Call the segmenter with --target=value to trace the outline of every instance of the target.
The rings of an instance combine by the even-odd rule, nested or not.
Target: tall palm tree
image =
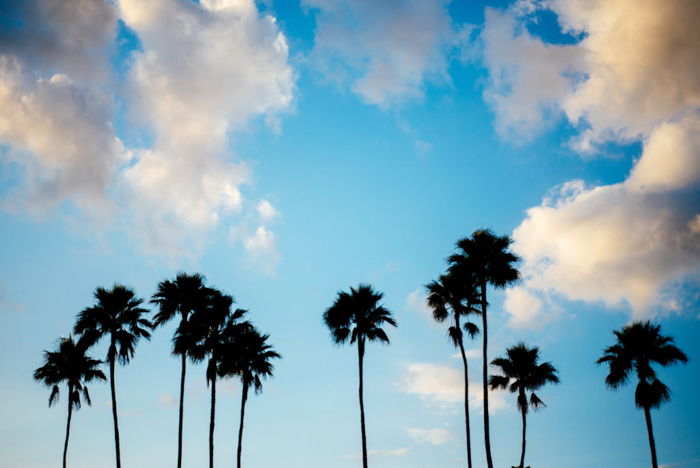
[[[263,335],[251,327],[224,345],[221,356],[217,374],[222,377],[233,376],[239,378],[242,386],[242,391],[237,453],[237,467],[241,468],[242,441],[246,403],[251,385],[256,394],[262,392],[262,380],[272,376],[273,369],[272,360],[282,357],[267,342],[269,335]]]
[[[115,365],[117,361],[123,365],[129,363],[135,352],[135,347],[141,338],[150,339],[151,322],[144,317],[148,310],[140,306],[144,300],[137,297],[132,290],[122,285],[115,284],[111,290],[100,287],[96,289],[94,296],[96,301],[94,305],[83,310],[79,313],[74,328],[75,333],[90,346],[94,345],[104,337],[108,337],[109,343],[106,360],[109,364],[111,398],[115,440],[116,462],[117,468],[121,467],[117,404],[115,386]]]
[[[371,341],[377,341],[388,344],[390,340],[381,325],[387,324],[396,327],[397,323],[390,311],[379,304],[384,294],[375,290],[369,285],[361,284],[356,288],[351,287],[349,293],[344,291],[339,292],[334,304],[323,313],[323,321],[330,330],[333,341],[338,345],[349,342],[353,344],[357,341],[359,373],[359,398],[361,418],[361,429],[363,468],[368,467],[363,394],[363,364],[366,342]]]
[[[460,278],[456,278],[453,274],[441,275],[439,279],[430,283],[426,287],[428,291],[427,302],[432,311],[433,318],[438,322],[443,322],[451,317],[452,322],[448,329],[448,334],[454,346],[459,348],[462,359],[464,371],[464,401],[466,436],[467,456],[468,467],[472,468],[470,424],[469,411],[469,393],[468,364],[464,347],[462,327],[472,339],[479,331],[478,326],[468,320],[468,316],[479,312],[474,306],[478,299],[477,294],[477,289],[473,283],[466,283]],[[462,318],[466,319],[462,326],[461,322]]]
[[[181,370],[179,404],[177,468],[181,468],[182,462],[182,450],[184,398],[187,359],[196,343],[196,339],[191,332],[191,327],[188,327],[188,319],[195,310],[203,308],[211,291],[205,284],[205,276],[197,274],[178,273],[174,281],[166,280],[159,283],[156,293],[151,297],[151,303],[157,304],[158,312],[154,315],[153,322],[154,327],[162,326],[179,315],[179,323],[174,336],[172,354],[181,358]]]
[[[479,288],[480,296],[480,309],[482,318],[483,354],[483,366],[482,370],[484,429],[486,457],[488,468],[493,468],[493,462],[491,453],[489,415],[488,374],[488,358],[487,285],[491,285],[497,288],[504,288],[519,279],[519,273],[515,266],[519,259],[509,248],[512,242],[510,236],[498,236],[488,229],[475,230],[472,235],[458,241],[456,245],[458,252],[449,257],[450,272],[458,277],[468,284],[474,281]]]
[[[214,441],[217,371],[222,351],[227,344],[235,341],[239,335],[251,327],[250,323],[242,320],[247,311],[240,308],[232,312],[231,308],[235,301],[232,296],[224,294],[213,288],[207,298],[205,307],[196,310],[187,325],[188,331],[196,343],[191,349],[191,356],[196,362],[207,358],[206,379],[211,391],[209,443],[209,467],[214,468]]]
[[[526,418],[529,408],[538,409],[545,406],[543,401],[534,393],[547,383],[560,383],[556,370],[550,362],[539,363],[539,347],[529,348],[522,342],[506,350],[506,357],[494,359],[491,364],[500,369],[502,375],[491,375],[489,382],[491,389],[507,389],[512,393],[518,393],[517,405],[522,417],[522,448],[520,462],[517,468],[525,468],[524,462],[526,447]],[[529,402],[526,393],[530,391]]]
[[[107,380],[104,374],[99,368],[101,362],[86,355],[87,348],[84,343],[76,342],[70,337],[60,339],[57,351],[44,351],[44,364],[34,371],[34,379],[52,388],[49,400],[49,407],[58,401],[59,393],[59,384],[65,383],[68,391],[67,403],[68,411],[63,457],[63,468],[67,467],[67,453],[72,413],[73,409],[78,410],[81,406],[81,393],[86,402],[91,405],[90,395],[86,384],[94,380]]]
[[[659,325],[653,325],[648,321],[631,323],[620,330],[613,331],[617,340],[615,344],[605,349],[602,357],[597,360],[597,364],[608,363],[609,372],[605,380],[607,386],[614,390],[626,384],[629,380],[632,373],[636,373],[638,381],[635,393],[635,402],[637,407],[644,410],[653,468],[658,468],[657,457],[650,410],[654,408],[659,408],[663,402],[670,401],[670,389],[658,379],[651,364],[658,364],[665,367],[680,362],[687,363],[687,356],[677,347],[673,343],[673,338],[661,334]]]

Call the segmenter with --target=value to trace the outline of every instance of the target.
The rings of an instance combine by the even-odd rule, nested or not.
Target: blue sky
[[[672,401],[653,413],[660,464],[690,468],[700,466],[697,390],[700,357],[698,276],[700,261],[700,48],[698,3],[618,0],[598,3],[583,1],[450,2],[445,0],[344,1],[156,0],[10,1],[0,17],[0,256],[0,446],[5,466],[35,468],[59,465],[64,433],[64,406],[47,409],[48,391],[30,379],[42,353],[70,331],[76,313],[91,304],[94,288],[121,282],[148,299],[158,283],[180,271],[203,272],[212,284],[232,294],[283,356],[262,394],[249,400],[243,462],[248,467],[357,467],[360,443],[355,350],[333,346],[320,317],[339,289],[371,281],[399,322],[390,346],[370,345],[366,363],[366,407],[371,465],[379,468],[464,467],[460,363],[440,326],[432,323],[424,304],[424,285],[442,273],[455,241],[482,226],[514,237],[524,279],[516,287],[490,296],[490,356],[495,357],[520,340],[536,346],[560,371],[562,383],[540,391],[548,407],[528,419],[528,461],[539,468],[647,466],[649,456],[643,414],[633,406],[633,385],[611,393],[604,386],[605,369],[593,365],[617,329],[633,319],[655,319],[689,356],[689,364],[659,371],[673,393]],[[176,454],[178,362],[169,356],[170,327],[140,345],[131,364],[117,371],[123,461],[130,468],[173,466]],[[114,461],[108,384],[94,384],[92,405],[74,416],[68,462],[74,467],[108,466]],[[207,457],[208,395],[201,365],[187,374],[184,466],[204,466]],[[492,441],[496,466],[515,464],[519,455],[520,420],[511,395],[493,394]],[[217,467],[233,464],[240,392],[236,382],[223,383],[217,409]],[[473,441],[476,466],[483,466],[478,339],[470,343]]]

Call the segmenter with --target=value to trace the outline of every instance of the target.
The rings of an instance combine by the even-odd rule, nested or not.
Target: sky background
[[[43,353],[70,332],[76,313],[91,304],[94,288],[120,282],[149,299],[159,282],[181,271],[204,273],[211,284],[233,295],[283,356],[261,394],[248,400],[243,458],[246,467],[352,467],[361,462],[355,349],[334,347],[320,317],[340,290],[364,281],[374,284],[399,322],[389,346],[369,345],[366,358],[365,397],[370,464],[377,468],[464,467],[465,462],[459,362],[442,326],[431,322],[423,286],[443,272],[456,240],[482,227],[513,236],[523,278],[513,289],[490,293],[489,350],[492,359],[520,340],[541,347],[542,358],[556,365],[563,383],[537,392],[548,406],[528,419],[528,461],[539,468],[582,467],[636,468],[650,464],[644,416],[633,404],[634,384],[612,393],[604,387],[605,369],[594,364],[616,329],[635,319],[654,319],[689,356],[689,364],[659,371],[674,399],[653,414],[659,461],[666,467],[700,467],[700,384],[700,6],[696,0],[521,0],[516,2],[295,0],[71,0],[0,0],[0,453],[5,467],[41,468],[59,465],[65,429],[65,398],[48,410],[48,391],[30,378]],[[116,373],[123,463],[130,468],[173,466],[176,457],[179,363],[169,355],[173,326],[165,326],[137,348],[134,360]],[[73,468],[95,468],[115,463],[108,384],[92,384],[93,405],[74,413],[68,457]],[[185,415],[184,466],[206,466],[209,399],[202,366],[188,369]],[[491,395],[492,446],[496,466],[512,466],[519,458],[520,420],[511,394]],[[220,385],[217,411],[216,466],[233,465],[240,393],[237,382]],[[484,466],[479,339],[469,344],[474,466]],[[101,358],[107,350],[99,345],[92,353]]]

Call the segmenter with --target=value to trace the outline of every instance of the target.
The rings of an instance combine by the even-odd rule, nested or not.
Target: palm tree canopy
[[[243,332],[252,327],[249,321],[242,321],[248,310],[240,309],[230,310],[235,302],[232,296],[224,294],[219,290],[211,289],[203,307],[197,309],[186,324],[178,332],[181,338],[190,342],[189,355],[194,361],[200,361],[209,357],[206,373],[208,383],[216,378],[217,372],[216,366],[223,349],[227,343],[234,341]]]
[[[497,236],[489,229],[481,229],[473,232],[471,236],[458,240],[456,246],[460,251],[449,257],[450,271],[459,276],[465,278],[475,275],[478,279],[499,288],[505,287],[519,279],[519,272],[515,266],[521,259],[510,250],[512,239],[508,236]]]
[[[85,342],[75,341],[71,336],[60,339],[57,351],[44,351],[44,364],[36,370],[33,375],[34,379],[52,389],[49,401],[49,407],[58,401],[59,391],[59,384],[64,383],[70,388],[69,403],[74,409],[79,409],[81,405],[81,393],[86,402],[91,405],[90,395],[86,384],[94,380],[107,380],[104,374],[99,368],[102,361],[91,358],[86,353],[88,347]]]
[[[272,376],[274,367],[271,360],[282,358],[267,341],[270,335],[259,333],[255,328],[250,327],[241,331],[234,339],[227,342],[223,345],[217,374],[222,377],[231,376],[238,377],[244,386],[252,385],[257,393],[262,392],[262,380]]]
[[[141,306],[143,299],[136,297],[132,290],[116,283],[110,291],[99,286],[94,293],[96,302],[93,306],[85,309],[79,313],[74,328],[75,333],[90,346],[96,343],[103,337],[109,335],[112,342],[108,350],[107,361],[111,361],[116,358],[120,363],[125,364],[133,357],[135,346],[141,338],[150,339],[152,326],[151,322],[143,316],[149,311]]]
[[[178,313],[184,319],[195,310],[202,307],[208,295],[213,291],[205,285],[206,278],[199,273],[189,274],[182,272],[178,273],[174,281],[166,280],[159,283],[156,293],[152,297],[150,302],[158,305],[158,312],[154,315],[153,320],[154,326],[160,326],[174,318]]]
[[[323,315],[324,322],[331,332],[331,336],[336,344],[343,344],[347,342],[354,343],[359,340],[378,341],[389,344],[389,338],[381,326],[386,324],[396,327],[397,323],[389,310],[378,303],[383,298],[383,293],[374,290],[370,285],[361,284],[356,287],[351,287],[349,293],[344,291],[339,292],[334,304],[326,310]]]
[[[604,355],[595,362],[599,364],[608,363],[609,372],[605,380],[608,387],[615,390],[628,382],[631,375],[634,371],[639,380],[635,394],[635,401],[638,407],[643,408],[659,407],[662,403],[670,399],[669,389],[657,378],[652,364],[658,364],[665,367],[680,362],[687,363],[687,355],[673,344],[673,338],[661,334],[659,325],[654,325],[648,321],[637,321],[625,326],[620,330],[615,330],[616,343],[604,350]]]
[[[539,363],[539,347],[530,348],[522,342],[506,350],[506,357],[496,358],[490,363],[494,366],[498,367],[502,375],[492,375],[489,380],[490,389],[506,389],[513,393],[518,393],[518,407],[525,412],[529,406],[536,409],[544,405],[542,401],[534,392],[548,383],[560,383],[556,370],[550,362]],[[529,404],[524,397],[527,391],[531,392]]]
[[[431,310],[433,318],[438,322],[444,322],[449,316],[466,317],[472,314],[480,314],[479,310],[472,305],[478,302],[477,290],[473,283],[464,281],[451,274],[441,275],[439,279],[432,282],[425,286],[428,291],[427,303]],[[449,327],[448,333],[455,346],[457,347],[462,336],[462,330],[453,325]],[[466,321],[463,326],[471,338],[480,332],[478,326],[472,322]]]

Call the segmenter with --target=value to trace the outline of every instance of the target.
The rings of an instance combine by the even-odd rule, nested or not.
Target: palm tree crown
[[[69,389],[69,404],[75,409],[81,408],[81,396],[91,406],[91,401],[88,389],[86,384],[94,380],[107,380],[104,374],[99,368],[102,362],[86,355],[87,347],[84,342],[76,341],[70,336],[60,339],[57,351],[44,351],[44,364],[34,371],[34,379],[53,389],[49,398],[49,407],[58,401],[60,383],[65,383]]]
[[[504,288],[519,279],[519,272],[515,266],[520,258],[510,250],[512,239],[508,236],[497,236],[489,229],[481,229],[473,232],[471,236],[459,240],[456,245],[460,251],[450,256],[448,260],[451,265],[451,270],[463,276],[475,275],[477,279],[498,288]]]
[[[462,338],[462,328],[458,324],[459,319],[473,314],[477,314],[481,312],[473,306],[478,302],[477,290],[472,283],[468,283],[449,273],[445,275],[441,275],[439,279],[426,285],[428,292],[427,303],[432,311],[433,319],[438,322],[443,322],[452,316],[455,321],[448,329],[448,334],[456,348]],[[480,332],[477,325],[467,320],[463,325],[463,329],[472,338]]]
[[[379,341],[385,343],[390,343],[386,332],[382,329],[382,325],[386,324],[396,327],[397,323],[388,310],[378,303],[384,295],[380,292],[374,291],[370,285],[361,284],[357,287],[350,287],[350,293],[341,290],[332,306],[326,310],[323,316],[324,322],[329,329],[335,344],[343,344],[350,340],[351,345],[358,341]]]
[[[217,374],[222,377],[234,376],[240,379],[242,385],[255,388],[256,393],[262,392],[262,380],[272,376],[274,367],[271,359],[277,359],[281,357],[267,341],[270,335],[260,333],[252,327],[243,330],[233,339],[223,345]]]
[[[602,357],[597,360],[597,364],[608,363],[609,372],[605,380],[607,386],[612,389],[616,389],[628,382],[631,375],[634,371],[639,379],[635,395],[635,402],[638,408],[658,408],[661,404],[670,399],[669,388],[658,379],[651,365],[655,363],[665,367],[680,362],[687,362],[687,356],[677,347],[673,343],[673,338],[660,334],[660,325],[652,325],[649,321],[633,323],[613,332],[617,339],[617,343],[605,349]]]
[[[74,332],[79,335],[90,345],[97,343],[104,336],[110,336],[110,344],[107,355],[107,362],[118,360],[122,365],[128,363],[134,354],[136,345],[141,338],[150,339],[151,322],[144,317],[148,310],[141,306],[143,299],[137,298],[132,290],[122,285],[116,284],[110,291],[99,286],[94,293],[96,304],[79,312],[74,328]]]
[[[528,348],[523,342],[507,349],[507,357],[494,359],[491,364],[499,368],[503,375],[492,375],[489,380],[489,384],[492,389],[506,389],[513,393],[519,393],[517,404],[520,410],[527,412],[529,407],[536,409],[545,406],[543,402],[534,392],[548,383],[559,383],[557,372],[550,362],[539,363],[539,347]],[[526,392],[530,392],[529,402],[526,396]]]

